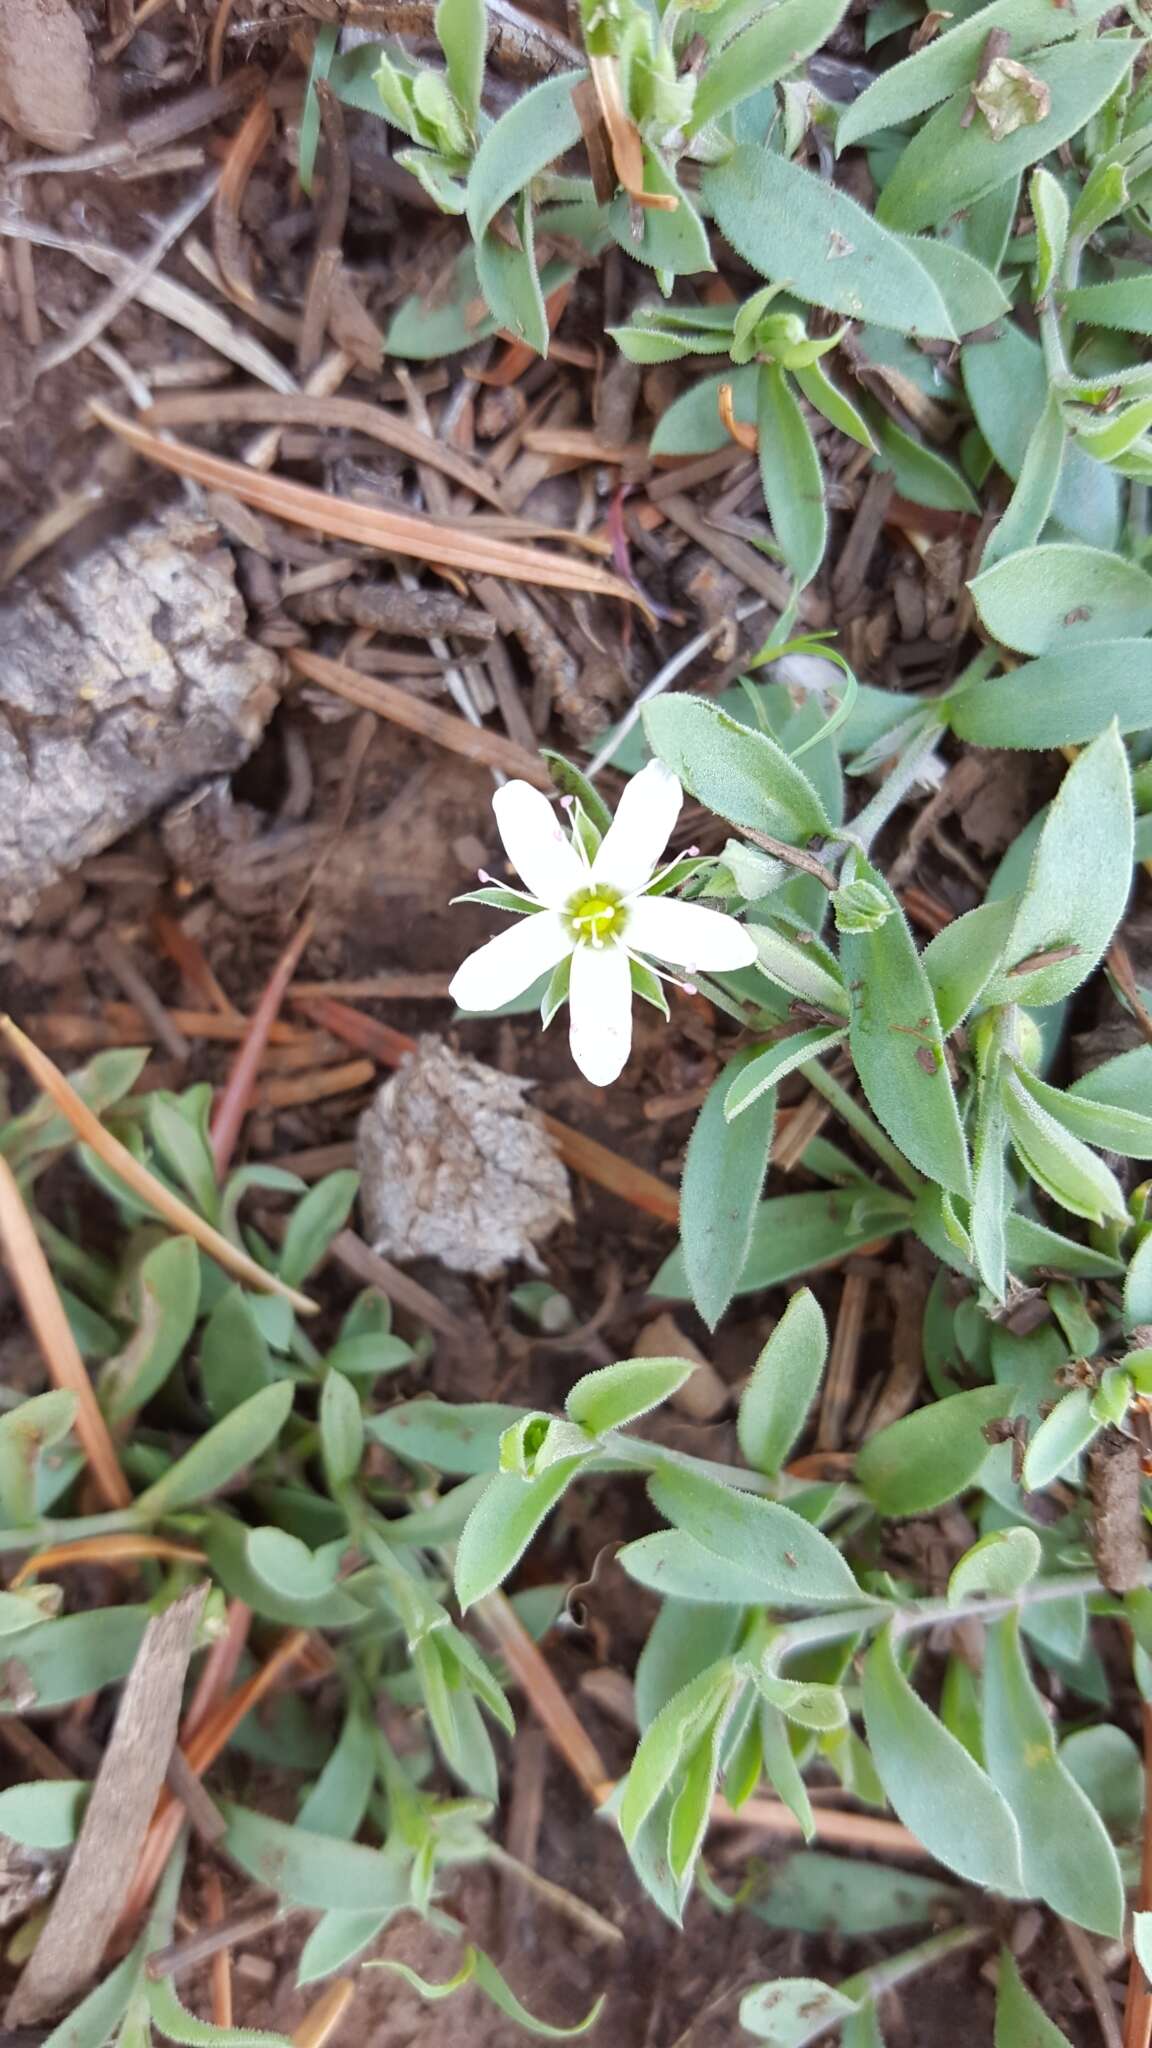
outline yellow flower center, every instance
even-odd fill
[[[618,892],[603,884],[581,890],[569,900],[566,911],[566,920],[575,941],[599,947],[621,935],[627,921],[627,914]]]

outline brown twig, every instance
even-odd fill
[[[243,1905],[192,1935],[170,1943],[152,1952],[145,1965],[146,1975],[154,1981],[166,1977],[175,1977],[214,1958],[222,1948],[233,1947],[244,1941],[253,1940],[273,1926],[293,1910],[276,1895],[263,1894],[258,1903]]]
[[[266,1049],[271,1026],[276,1019],[297,966],[315,931],[315,918],[309,915],[285,948],[260,997],[212,1117],[210,1136],[217,1177],[222,1178],[230,1163],[248,1110]]]
[[[335,1979],[325,1990],[290,2037],[294,2048],[324,2048],[345,2013],[355,1994],[355,1979],[344,1977]]]
[[[899,1823],[877,1816],[834,1809],[816,1804],[812,1809],[817,1838],[841,1845],[922,1859],[929,1854],[914,1834]],[[773,1798],[753,1796],[734,1812],[721,1797],[713,1801],[712,1822],[727,1827],[744,1826],[786,1836],[803,1835],[803,1829],[791,1810]]]
[[[214,88],[220,85],[223,73],[224,47],[234,6],[234,0],[218,0],[208,44],[207,69],[210,83]]]
[[[375,1081],[375,1066],[371,1060],[358,1060],[309,1072],[268,1080],[261,1085],[255,1097],[256,1106],[263,1110],[278,1110],[301,1107],[370,1086]]]
[[[88,1462],[97,1491],[108,1510],[131,1506],[132,1492],[119,1465],[116,1451],[59,1295],[47,1259],[28,1212],[18,1183],[6,1159],[0,1154],[0,1250],[54,1386],[73,1393],[77,1400],[76,1432]]]
[[[221,2028],[232,2028],[234,2015],[233,2007],[230,1948],[225,1945],[215,1951],[211,1959],[211,1983],[212,2023]],[[211,1866],[206,1874],[205,1885],[208,1920],[213,1929],[219,1928],[224,1919],[225,1907],[223,1888],[219,1871]]]
[[[503,1593],[493,1592],[477,1602],[475,1612],[493,1640],[515,1680],[521,1685],[552,1743],[582,1785],[594,1805],[602,1805],[612,1791],[612,1780],[606,1765],[544,1657]]]
[[[1143,1000],[1132,961],[1126,947],[1121,940],[1115,940],[1107,952],[1106,963],[1108,969],[1130,1008],[1133,1019],[1147,1043],[1152,1043],[1152,1018]]]
[[[845,1421],[855,1386],[857,1364],[871,1277],[867,1267],[853,1264],[846,1271],[829,1357],[821,1403],[815,1445],[818,1451],[836,1450],[841,1446]]]
[[[839,887],[837,875],[814,855],[805,849],[792,846],[758,830],[740,825],[739,830],[742,836],[772,856],[820,881],[823,886],[832,893]]]
[[[490,538],[467,527],[378,506],[363,506],[279,477],[259,475],[240,465],[175,440],[164,440],[97,401],[90,401],[92,415],[142,455],[158,465],[210,488],[232,493],[243,502],[282,519],[343,540],[468,571],[492,574],[555,588],[611,596],[644,609],[640,596],[624,581],[592,564]]]
[[[227,1239],[152,1174],[104,1125],[83,1101],[54,1063],[7,1017],[0,1017],[0,1031],[33,1079],[62,1112],[79,1139],[90,1146],[119,1179],[163,1217],[178,1233],[192,1236],[223,1268],[259,1291],[280,1294],[302,1313],[313,1314],[317,1306],[297,1290],[290,1288]],[[72,1339],[76,1360],[80,1357]]]
[[[1060,1915],[1060,1925],[1099,2022],[1104,2048],[1125,2048],[1111,1994],[1096,1948],[1087,1932],[1069,1919]]]
[[[554,787],[542,761],[503,735],[474,725],[378,678],[365,676],[345,664],[302,649],[291,649],[286,657],[296,672],[350,702],[467,759],[527,781],[549,794]]]
[[[250,177],[274,132],[275,122],[267,94],[264,90],[250,108],[230,144],[217,188],[212,219],[212,236],[215,261],[227,292],[239,306],[250,308],[258,298],[251,283],[240,210]]]
[[[72,2002],[89,1984],[107,1944],[149,1826],[149,1820],[174,1743],[183,1684],[207,1590],[202,1582],[149,1621],[120,1699],[112,1735],[105,1750],[77,1840],[47,1922],[9,2002],[5,2018],[9,2027],[37,2019]]]
[[[198,941],[173,917],[159,910],[152,918],[152,931],[160,945],[178,967],[188,984],[222,1015],[243,1022],[240,1012],[221,986]]]
[[[323,350],[335,282],[341,264],[344,235],[351,192],[351,174],[342,106],[326,82],[319,80],[315,85],[324,155],[324,197],[306,291],[297,359],[298,374],[305,377],[315,368]]]
[[[174,1022],[128,950],[111,931],[100,934],[95,943],[97,952],[129,1001],[136,1005],[172,1058],[182,1062],[189,1058],[191,1051],[190,1043]]]

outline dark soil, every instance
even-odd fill
[[[0,934],[2,1004],[67,1067],[116,1034],[124,988],[101,944],[110,935],[129,950],[163,1006],[204,1008],[158,937],[157,914],[183,924],[235,1005],[248,1012],[305,903],[318,920],[299,978],[328,984],[396,976],[399,994],[350,999],[399,1031],[438,1031],[492,1064],[536,1079],[535,1102],[675,1186],[695,1111],[732,1040],[706,1004],[676,995],[671,1029],[638,1017],[635,1053],[618,1088],[595,1092],[574,1072],[561,1031],[514,1019],[452,1027],[446,979],[491,927],[487,912],[449,904],[481,868],[500,871],[489,773],[286,675],[283,702],[248,765],[192,808],[151,822],[48,892],[28,926]],[[543,2019],[573,2022],[606,1990],[609,2010],[596,2039],[630,2048],[718,2048],[736,2041],[740,1992],[775,1971],[839,1978],[901,1944],[775,1934],[747,1912],[725,1916],[698,1898],[678,1934],[643,1900],[614,1830],[596,1819],[563,1764],[524,1734],[507,1756],[504,1824],[532,1807],[526,1861],[610,1918],[624,1944],[599,1945],[515,1880],[466,1872],[450,1903]],[[36,247],[30,287],[0,239],[0,550],[20,546],[44,515],[76,498],[79,516],[25,573],[37,579],[62,549],[80,553],[180,488],[134,461],[84,411],[93,395],[130,410],[118,377],[89,351],[36,378],[31,306],[48,338],[68,329],[107,286],[73,257]],[[430,1265],[415,1275],[478,1333],[466,1352],[445,1344],[400,1392],[557,1406],[577,1375],[628,1352],[654,1311],[646,1288],[674,1233],[609,1191],[575,1180],[575,1219],[546,1245],[545,1271],[591,1333],[567,1350],[539,1342],[508,1304],[508,1281],[471,1284]],[[975,521],[929,515],[926,559],[895,521],[874,518],[866,472],[830,429],[824,446],[837,534],[818,603],[862,677],[930,688],[955,675],[971,623],[962,586]],[[649,631],[598,600],[538,599],[569,667],[563,690],[512,639],[505,643],[522,722],[569,749],[607,722],[689,634],[748,599],[748,588],[667,520],[628,524],[633,564],[644,586],[683,622]],[[996,860],[1053,782],[1049,767],[988,755],[975,781],[957,764],[940,799],[896,820],[882,851],[902,864],[908,911],[925,934],[977,900]],[[246,256],[261,304],[296,316],[306,294],[314,215],[295,184],[291,150],[311,33],[310,17],[273,6],[239,10],[225,44],[227,72],[251,60],[274,82],[278,127],[248,185],[242,208]],[[349,118],[352,200],[344,243],[348,273],[369,320],[383,324],[402,295],[442,278],[458,240],[385,153],[383,125]],[[57,232],[137,252],[235,135],[235,112],[175,144],[162,176],[54,172],[15,183],[15,204]],[[590,429],[595,419],[590,347],[643,287],[633,268],[618,258],[580,276],[558,333],[566,349],[507,388],[478,386],[459,445],[482,460],[524,413]],[[587,1626],[554,1630],[547,1653],[614,1771],[629,1760],[628,1683],[654,1604],[606,1562],[586,1598]],[[95,72],[103,138],[204,84],[211,16],[191,0],[159,10]],[[231,547],[256,638],[348,656],[349,628],[301,623],[284,583],[339,550],[269,520],[261,532],[235,501],[206,504]],[[520,2036],[474,1993],[427,2008],[393,1975],[366,1971],[336,2040],[379,2048],[510,2048]],[[286,431],[277,470],[364,502],[415,504],[421,484],[409,464],[352,434]],[[885,2017],[891,2048],[990,2038],[992,2001],[980,1951],[919,1979]],[[873,1261],[854,1386],[835,1453],[855,1447],[898,1356],[900,1299],[924,1290],[917,1252],[897,1246]],[[639,1488],[573,1493],[529,1567],[540,1580],[589,1581],[604,1550],[647,1527]],[[297,1106],[258,1105],[245,1131],[249,1157],[280,1162],[350,1142],[377,1075]],[[315,1996],[292,1989],[302,1923],[292,1920],[236,1958],[237,2021],[289,2031]],[[103,336],[159,393],[221,365],[200,339],[133,301]],[[620,470],[538,456],[534,487],[519,454],[520,514],[563,525],[602,524]],[[1007,1926],[1049,2008],[1075,2040],[1096,2039],[1085,1992],[1059,1937],[1026,1911]],[[676,1316],[736,1395],[782,1302],[737,1305],[714,1343],[687,1309]],[[229,1048],[197,1038],[185,1063],[159,1045],[140,1087],[223,1079]],[[392,656],[388,678],[430,697],[443,686],[422,642],[359,637],[358,651]],[[455,1969],[451,1945],[407,1917],[377,1947],[436,1978]],[[750,535],[765,526],[753,465],[746,462],[747,489],[733,496],[740,468],[692,487]],[[214,291],[189,261],[186,241],[162,265],[290,364],[292,346]],[[763,612],[688,673],[696,688],[722,688],[772,617]],[[623,439],[641,441],[682,380],[663,368],[646,376]],[[715,1420],[666,1424],[683,1447],[724,1458],[733,1445],[731,1401]],[[718,1849],[714,1873],[733,1893],[749,1854],[781,1853],[763,1836]],[[124,8],[80,9],[95,48],[122,36]],[[433,407],[458,389],[459,359],[420,368]],[[349,396],[396,395],[388,365],[351,371]],[[252,429],[179,430],[235,458]],[[359,1056],[331,1036],[315,1041],[315,1073]],[[292,1811],[296,1780],[260,1780],[261,1798]],[[844,1276],[822,1273],[813,1283],[834,1318]],[[0,124],[0,176],[28,145]],[[649,466],[631,457],[621,471],[642,507]],[[3,1372],[15,1377],[22,1341],[8,1312]],[[945,1574],[955,1546],[934,1525],[923,1531]],[[503,360],[503,343],[463,359],[476,371]],[[682,844],[711,830],[687,809]]]

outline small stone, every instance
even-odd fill
[[[454,1271],[491,1278],[516,1261],[542,1271],[535,1248],[559,1223],[572,1220],[568,1179],[540,1117],[524,1101],[529,1081],[495,1071],[470,1057],[458,1055],[437,1038],[426,1035],[396,1075],[386,1082],[361,1120],[358,1133],[362,1207],[369,1237],[380,1254],[400,1261],[432,1256]]]
[[[95,132],[97,111],[91,76],[91,58],[84,29],[69,0],[0,0],[0,117],[23,138],[58,153],[70,153]]]
[[[692,1363],[696,1370],[670,1398],[670,1405],[697,1422],[713,1421],[731,1401],[732,1391],[691,1338],[685,1335],[670,1312],[665,1311],[643,1329],[633,1346],[633,1356],[643,1358],[679,1358]]]

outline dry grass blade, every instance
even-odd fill
[[[271,1031],[296,967],[314,933],[315,919],[309,915],[284,950],[258,1002],[211,1121],[210,1138],[218,1178],[223,1176],[230,1164],[250,1104]]]
[[[357,431],[406,456],[435,468],[499,510],[504,506],[501,493],[486,471],[463,455],[403,419],[366,400],[312,395],[307,392],[284,395],[257,390],[237,392],[199,392],[175,393],[155,401],[143,421],[150,429],[205,423],[215,426],[233,423],[299,425]]]
[[[105,1506],[113,1510],[131,1505],[132,1493],[118,1463],[116,1451],[59,1296],[44,1250],[39,1242],[20,1189],[7,1160],[0,1156],[0,1249],[54,1385],[73,1393],[77,1398],[76,1432],[87,1458],[96,1487]]]
[[[294,2048],[323,2048],[342,2019],[355,1993],[356,1986],[353,1978],[337,1978],[324,1992],[310,2010],[290,2038]]]
[[[601,1806],[612,1792],[612,1778],[590,1735],[576,1716],[568,1698],[542,1654],[504,1594],[496,1590],[477,1602],[476,1613],[498,1648],[515,1681],[519,1682],[553,1745],[576,1776],[594,1805]]]
[[[288,663],[301,675],[366,710],[463,757],[527,781],[543,791],[551,792],[554,786],[541,760],[508,737],[474,725],[378,678],[369,677],[343,663],[300,649],[289,650]]]
[[[199,341],[229,359],[277,391],[294,392],[297,388],[296,378],[258,340],[232,323],[220,310],[186,286],[161,273],[145,276],[135,287],[133,295],[138,302],[191,332]],[[119,251],[90,239],[69,236],[41,223],[0,213],[0,236],[10,237],[69,253],[102,275],[115,279],[123,278],[132,267],[132,260]]]
[[[93,401],[89,409],[101,422],[147,459],[212,489],[227,491],[258,510],[335,538],[455,568],[557,588],[614,597],[644,608],[636,591],[616,576],[591,564],[471,533],[465,525],[457,526],[415,514],[358,505],[313,488],[257,474],[240,465],[177,441],[168,441],[132,423],[103,404]]]
[[[914,1835],[900,1823],[870,1814],[845,1811],[814,1804],[812,1810],[816,1839],[851,1847],[922,1859],[929,1853]],[[789,1836],[803,1836],[804,1830],[794,1814],[780,1801],[766,1796],[750,1798],[735,1812],[720,1796],[714,1800],[711,1815],[713,1823]]]
[[[81,1564],[96,1564],[112,1565],[150,1560],[203,1564],[206,1560],[203,1552],[194,1546],[143,1533],[139,1535],[125,1533],[93,1537],[50,1546],[26,1559],[9,1581],[9,1590],[16,1590],[43,1573]]]
[[[75,1849],[46,1924],[9,2003],[6,2018],[9,2027],[29,2023],[68,2004],[86,1989],[99,1965],[139,1856],[175,1742],[181,1697],[207,1589],[201,1583],[149,1622],[122,1694],[113,1732],[103,1757]]]
[[[63,1113],[79,1139],[88,1145],[121,1180],[164,1218],[176,1231],[193,1237],[223,1268],[258,1291],[282,1295],[301,1313],[315,1313],[316,1304],[286,1285],[208,1224],[196,1211],[169,1190],[116,1139],[85,1104],[59,1069],[7,1016],[0,1019],[0,1030],[30,1075]]]

